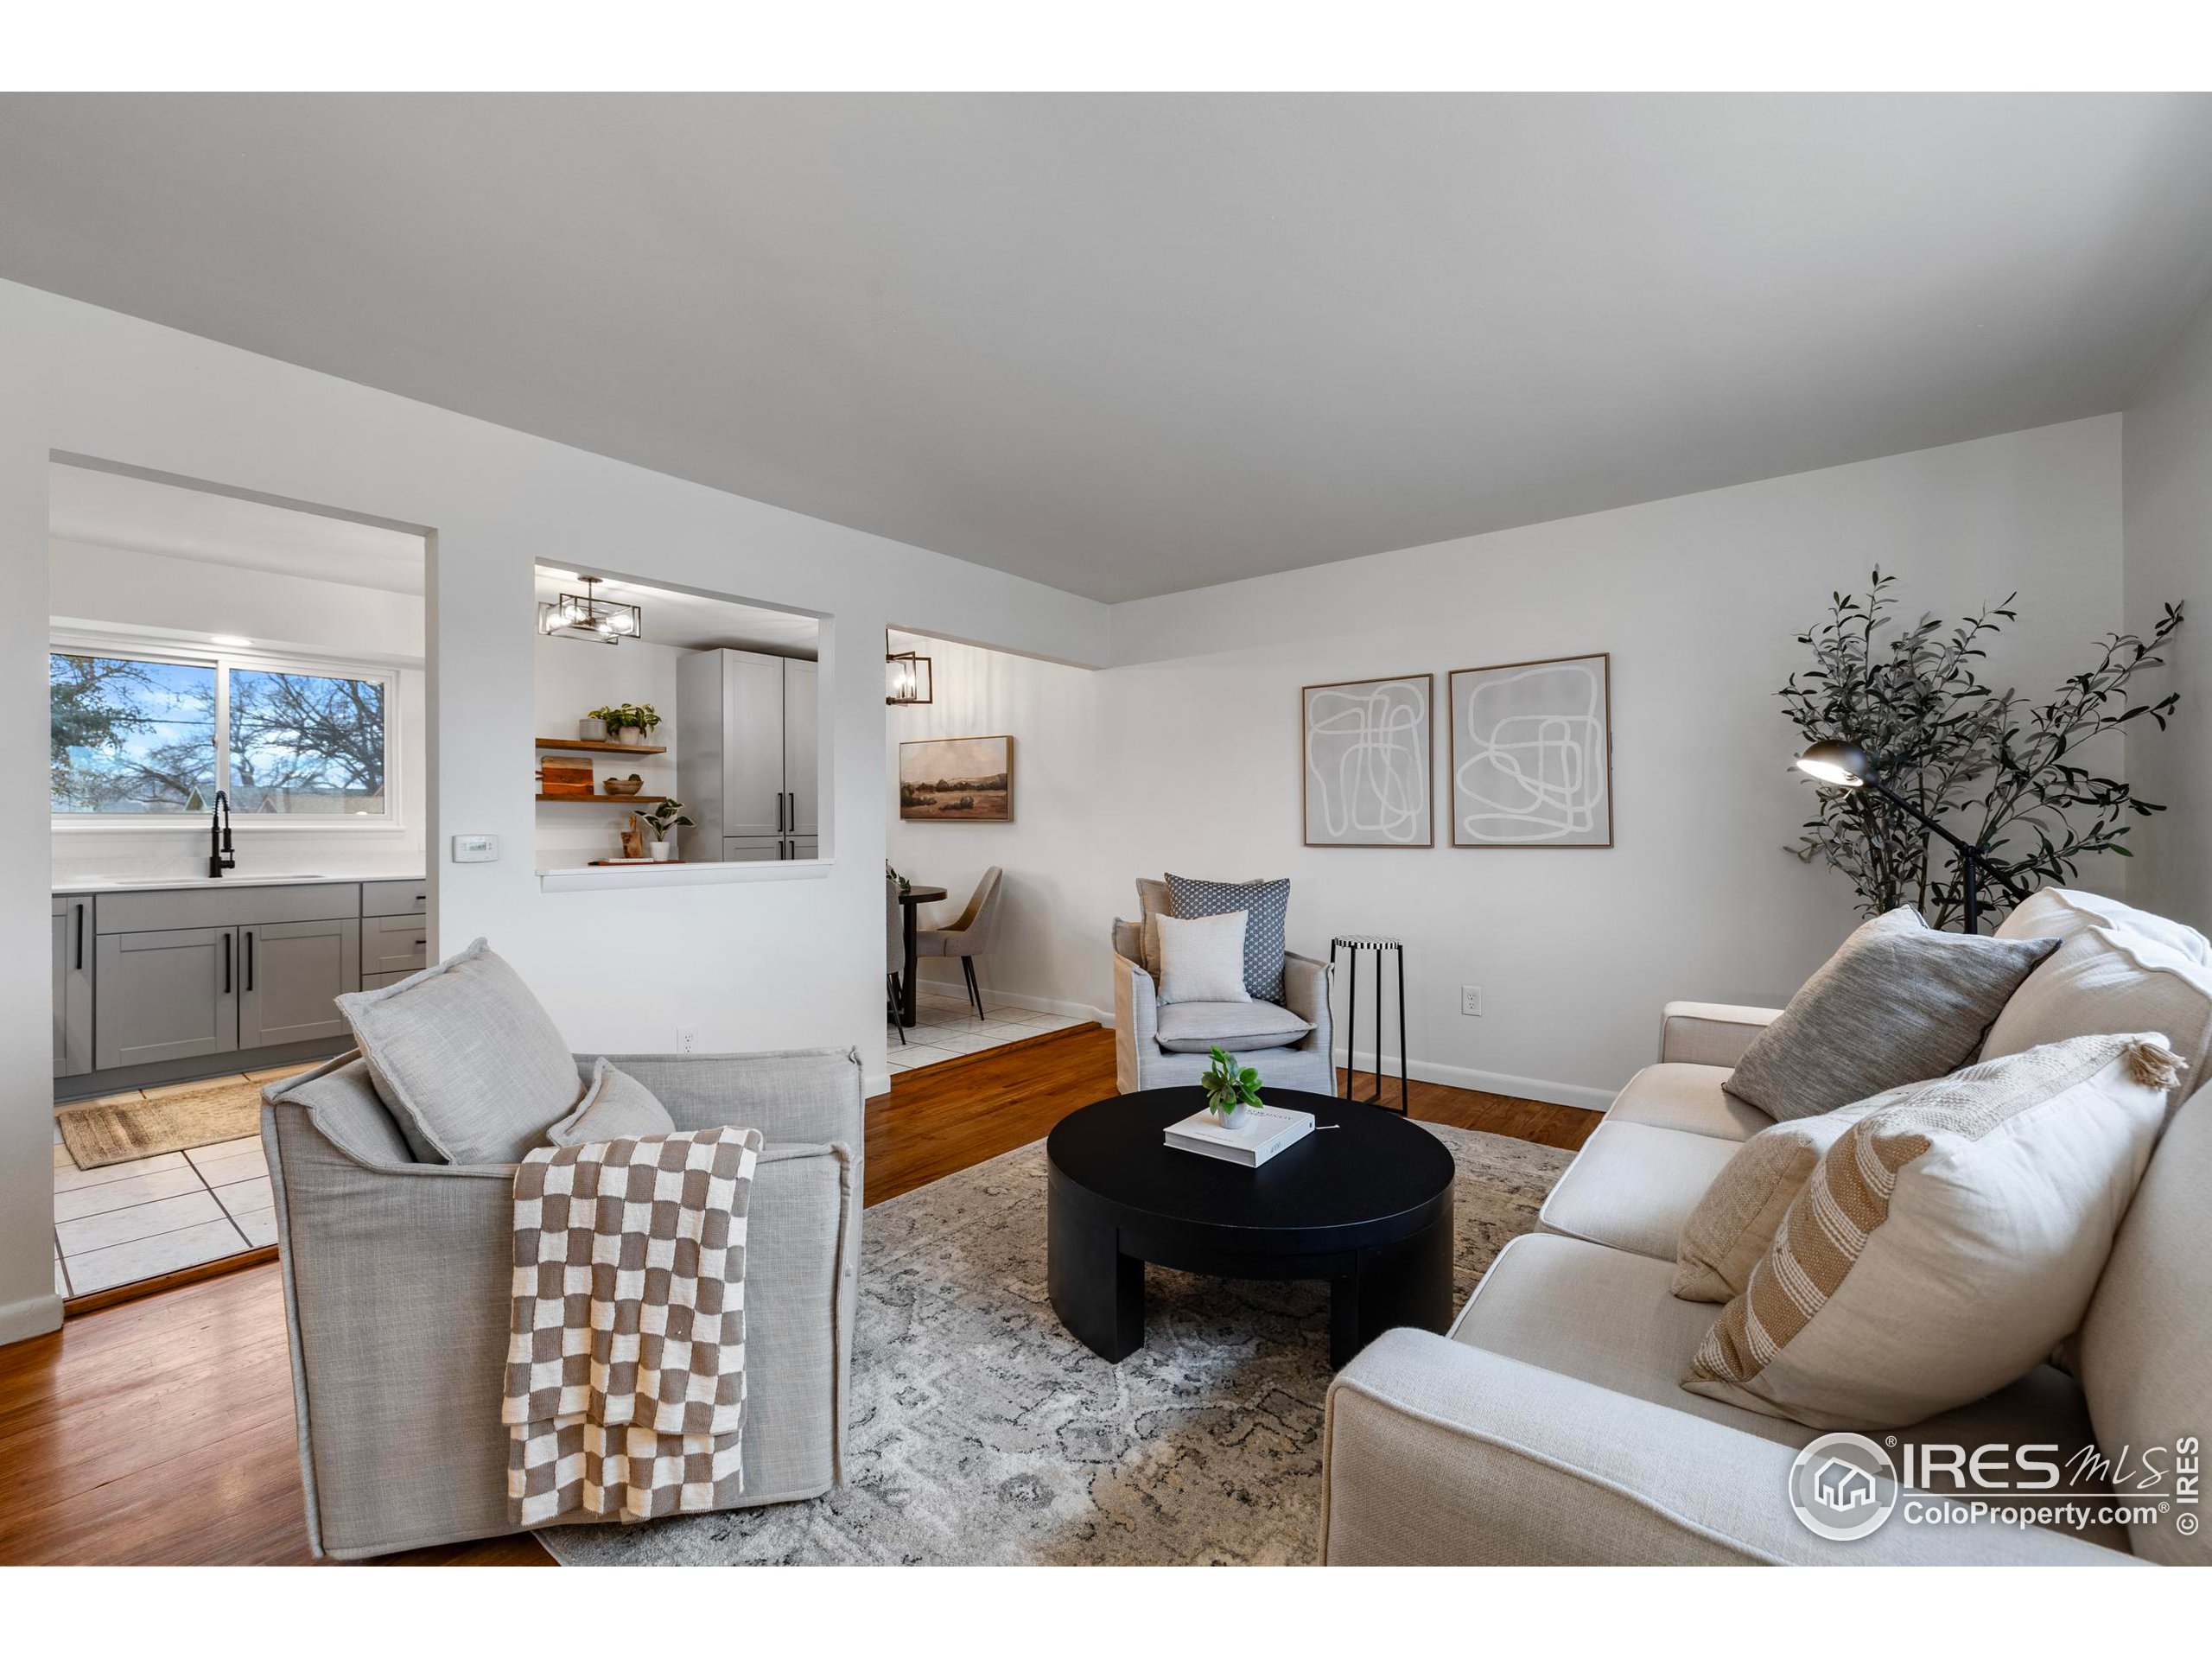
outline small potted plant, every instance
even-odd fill
[[[1210,1050],[1210,1066],[1198,1081],[1209,1111],[1215,1115],[1223,1128],[1234,1129],[1241,1127],[1249,1109],[1260,1105],[1260,1076],[1255,1069],[1240,1066],[1235,1057],[1217,1047]]]
[[[652,704],[626,703],[607,706],[590,711],[589,718],[602,723],[606,740],[629,745],[644,745],[649,741],[652,733],[663,720]]]
[[[670,798],[658,802],[639,816],[652,832],[647,845],[648,855],[654,861],[668,861],[672,856],[671,832],[677,828],[692,826],[695,822],[684,815],[681,801]]]

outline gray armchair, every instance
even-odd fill
[[[1267,1004],[1171,1004],[1166,1033],[1154,981],[1141,962],[1141,949],[1138,924],[1116,920],[1113,961],[1117,1090],[1124,1092],[1196,1083],[1208,1066],[1207,1039],[1228,1035],[1227,1031],[1206,1032],[1202,1010],[1266,1009]],[[1338,1091],[1332,1052],[1328,965],[1291,952],[1285,958],[1283,1007],[1313,1025],[1304,1036],[1287,1045],[1240,1050],[1241,1060],[1260,1072],[1263,1084],[1332,1095]]]
[[[275,1191],[309,1541],[318,1556],[356,1558],[512,1531],[506,1500],[507,1431],[499,1421],[511,1306],[512,1167],[418,1164],[358,1058],[275,1086],[264,1110],[262,1135]],[[840,1481],[860,1240],[863,1108],[861,1063],[852,1051],[817,1050],[741,1056],[608,1056],[658,1097],[683,1130],[729,1123],[760,1128],[766,1141],[751,1196],[747,1255],[747,1399],[742,1440],[746,1506],[817,1497]],[[596,1057],[578,1056],[582,1076]]]

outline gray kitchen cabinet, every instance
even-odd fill
[[[820,823],[818,777],[817,712],[818,664],[785,658],[783,664],[784,772],[786,797],[783,829],[787,835],[818,837]]]
[[[347,1035],[349,1025],[334,1002],[338,995],[360,988],[360,920],[353,918],[254,924],[238,928],[238,1048],[251,1049]]]
[[[364,918],[411,916],[421,919],[427,912],[427,881],[421,880],[372,880],[360,885],[360,912]]]
[[[364,976],[411,973],[427,966],[427,920],[423,916],[374,915],[362,918],[359,946],[359,969]]]
[[[82,1076],[94,1069],[92,988],[93,975],[91,899],[84,895],[55,895],[52,903],[52,990],[54,1077]]]
[[[792,836],[819,834],[818,664],[815,662],[724,648],[693,653],[678,662],[680,748],[677,791],[695,825],[681,837],[682,856],[692,861],[754,861],[790,857]]]
[[[96,1067],[102,1070],[233,1052],[238,1048],[238,930],[226,926],[99,934],[95,954],[94,1020]]]
[[[295,887],[265,886],[228,887],[219,883],[188,889],[154,889],[99,893],[94,909],[95,931],[100,934],[236,926],[256,924],[354,918],[361,915],[362,892],[359,884],[337,882]]]

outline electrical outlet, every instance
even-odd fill
[[[683,1026],[677,1027],[676,1039],[676,1052],[682,1054],[691,1054],[697,1051],[697,1033],[695,1027]]]
[[[1463,986],[1461,989],[1461,1012],[1465,1016],[1479,1017],[1483,1016],[1482,995],[1480,987]]]

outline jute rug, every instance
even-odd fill
[[[1329,1379],[1325,1285],[1218,1281],[1148,1268],[1147,1344],[1116,1367],[1096,1357],[1062,1329],[1046,1297],[1045,1155],[1041,1141],[870,1209],[866,1215],[845,1486],[810,1502],[620,1527],[550,1529],[537,1537],[567,1565],[1307,1563],[1318,1542],[1322,1411]],[[1536,1211],[1572,1154],[1510,1139],[1428,1125],[1457,1160],[1455,1294],[1462,1301],[1505,1242],[1534,1228]]]
[[[232,1078],[150,1099],[82,1103],[58,1108],[55,1116],[66,1146],[75,1166],[82,1170],[236,1140],[259,1133],[262,1084]]]

